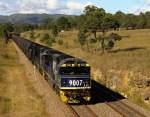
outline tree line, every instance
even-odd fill
[[[36,29],[43,30],[51,30],[53,37],[57,37],[58,33],[60,32],[75,29],[79,30],[78,31],[78,41],[83,49],[86,46],[88,51],[90,51],[89,45],[91,42],[95,42],[99,41],[100,44],[99,44],[103,54],[105,50],[109,50],[113,48],[115,44],[116,41],[120,41],[122,37],[117,34],[113,33],[109,35],[106,36],[105,33],[110,30],[114,30],[125,29],[129,30],[130,29],[141,29],[150,28],[150,12],[142,13],[138,15],[132,14],[126,14],[120,11],[119,11],[114,14],[108,13],[102,8],[97,8],[99,7],[89,5],[85,7],[83,14],[79,16],[73,16],[61,17],[57,19],[48,18],[43,21],[43,23],[34,25],[28,24],[0,24],[0,35],[2,35],[2,30],[6,29],[10,31],[13,31],[18,33],[22,32],[29,31]],[[102,33],[102,35],[98,36],[97,35],[98,31]],[[92,36],[94,38],[91,38],[91,34]]]
[[[92,30],[90,31],[94,33],[95,37],[96,35],[96,30],[100,27],[101,27],[101,31],[106,29],[102,29],[102,27],[111,28],[113,27],[115,30],[119,28],[132,29],[141,29],[150,28],[150,12],[140,13],[139,15],[131,14],[126,14],[120,11],[119,11],[114,14],[108,13],[107,14],[103,8],[99,8],[95,6],[88,6],[84,9],[84,13],[79,16],[67,16],[61,17],[57,19],[48,18],[43,21],[43,23],[39,24],[33,24],[35,25],[29,24],[9,24],[11,23],[5,24],[0,24],[0,27],[7,27],[8,25],[12,25],[14,31],[19,32],[27,31],[35,29],[54,29],[58,31],[59,32],[63,30],[78,29],[84,25],[85,25],[85,23],[90,25],[87,25],[88,30]],[[101,24],[101,23],[103,20],[103,24]],[[109,22],[109,24],[107,23],[106,25],[106,22]],[[106,14],[108,15],[105,15]],[[106,17],[103,17],[104,16]]]

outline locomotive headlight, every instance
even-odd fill
[[[87,88],[89,86],[89,82],[87,80],[86,84]]]
[[[89,86],[89,82],[87,81],[84,82],[84,87],[88,87]]]
[[[62,64],[61,67],[66,67],[66,64]]]

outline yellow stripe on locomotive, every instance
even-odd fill
[[[62,64],[61,67],[90,67],[90,65],[88,64]]]

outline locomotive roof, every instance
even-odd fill
[[[25,41],[25,42],[30,44],[30,46],[36,49],[41,50],[44,52],[45,52],[45,54],[52,56],[54,56],[58,58],[60,62],[61,61],[66,61],[66,62],[70,60],[77,60],[82,62],[86,62],[80,59],[69,55],[59,51],[55,49],[51,48],[45,46],[34,42],[24,38],[16,36],[17,35],[13,35],[13,39],[14,38],[21,40],[21,39]]]

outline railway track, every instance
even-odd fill
[[[73,114],[74,116],[75,117],[80,117],[80,116],[71,105],[67,104],[67,106]]]
[[[120,100],[116,99],[118,98],[113,95],[110,95],[109,92],[106,91],[98,87],[94,87],[94,92],[95,90],[94,94],[98,95],[99,94],[101,95],[97,97],[101,100],[107,105],[115,111],[124,117],[147,117],[147,116],[137,110],[125,103]],[[107,97],[114,99],[114,101],[108,101]]]
[[[86,105],[83,106],[95,117],[98,117],[98,115],[91,109]]]
[[[127,104],[123,102],[113,95],[112,95],[108,92],[107,91],[102,89],[99,87],[94,86],[94,93],[97,97],[98,98],[102,101],[112,109],[120,115],[122,115],[124,117],[147,117],[147,116],[135,109]],[[87,116],[88,114],[89,116],[90,117],[97,117],[101,115],[97,115],[92,109],[88,107],[89,106],[84,104],[82,105],[71,105],[67,104],[68,107],[72,113],[73,113],[74,117],[79,117],[84,116],[89,117]],[[112,98],[113,101],[108,100],[107,97]],[[84,115],[86,113],[87,115]],[[85,112],[82,112],[83,111]]]
[[[81,116],[85,117],[83,116],[90,117],[98,117],[98,115],[96,115],[96,113],[86,105],[71,105],[67,104],[68,107],[72,113],[73,113],[74,117],[83,117]],[[84,111],[84,113],[80,112],[83,111]],[[86,110],[86,114],[85,112]],[[79,108],[79,106],[80,106],[80,107]]]

